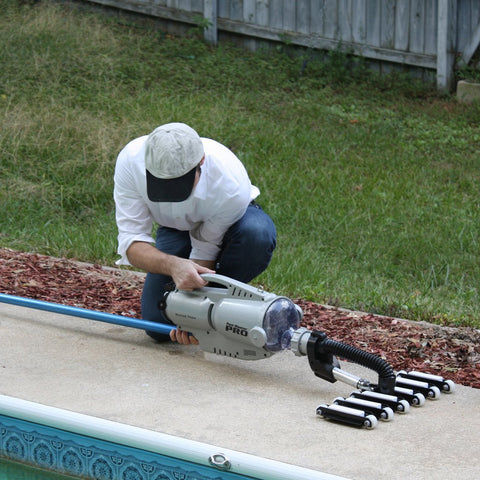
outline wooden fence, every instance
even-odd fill
[[[96,3],[150,15],[170,21],[196,25],[202,16],[210,26],[205,31],[205,39],[216,44],[220,35],[233,34],[247,40],[252,49],[257,41],[287,42],[291,44],[322,50],[344,48],[368,59],[389,64],[398,64],[430,70],[435,73],[438,88],[444,90],[453,88],[454,68],[460,63],[468,64],[480,44],[480,0],[149,0],[90,0]]]

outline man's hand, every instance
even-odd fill
[[[204,273],[214,273],[216,272],[212,269],[215,265],[214,261],[196,260],[186,259],[172,255],[167,254],[159,250],[152,245],[139,241],[131,244],[127,252],[128,259],[131,264],[145,271],[150,273],[167,275],[171,277],[177,288],[184,290],[191,290],[204,287],[207,283],[200,275]]]
[[[201,265],[195,260],[189,260],[176,257],[175,265],[172,272],[172,278],[177,288],[184,290],[192,290],[206,286],[207,282],[199,274],[206,273],[215,273],[215,271],[203,265]],[[181,344],[186,345],[198,345],[199,343],[196,338],[188,333],[177,328],[170,331],[170,337],[172,341],[176,341]],[[207,262],[199,262],[204,264]]]
[[[204,273],[215,273],[213,261],[190,259],[186,259],[172,255],[167,254],[155,248],[154,246],[144,242],[139,241],[131,244],[126,253],[131,264],[148,272],[162,274],[170,276],[178,289],[187,290],[192,290],[204,287],[208,283],[200,275]],[[172,329],[170,333],[171,340],[186,345],[199,343],[197,339],[193,336],[184,331]]]
[[[203,279],[200,275],[204,273],[215,273],[215,271],[199,264],[194,261],[177,257],[175,257],[174,263],[171,269],[171,274],[173,281],[178,289],[185,290],[192,290],[204,287],[208,282]]]
[[[181,344],[186,345],[192,344],[193,345],[198,345],[199,343],[197,339],[192,335],[191,335],[187,332],[181,330],[177,328],[178,329],[172,329],[169,334],[172,341],[175,342],[175,341]]]

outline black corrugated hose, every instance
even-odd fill
[[[378,373],[378,390],[380,393],[393,394],[395,385],[395,375],[392,366],[380,357],[355,347],[328,338],[324,332],[313,331],[308,343],[307,348],[309,360],[313,370],[317,375],[316,366],[320,364],[327,362],[333,370],[334,365],[332,359],[332,355],[335,355],[370,369]],[[325,365],[321,366],[324,370]],[[314,360],[311,357],[313,354]]]

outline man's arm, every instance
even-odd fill
[[[151,244],[144,242],[133,242],[127,250],[127,256],[130,263],[135,266],[145,271],[152,273],[156,273],[171,276],[177,288],[189,290],[203,287],[208,283],[199,275],[203,273],[216,273],[208,265],[214,266],[214,262],[208,261],[201,261],[185,259],[172,255],[167,254],[159,250]],[[198,344],[198,340],[186,332],[182,331],[177,328],[170,331],[170,337],[172,341],[176,341],[181,344]]]
[[[191,290],[203,287],[208,283],[199,275],[203,273],[216,273],[211,267],[214,262],[206,261],[185,259],[172,255],[164,253],[149,243],[136,241],[132,243],[127,250],[127,256],[130,263],[135,266],[147,272],[167,275],[171,276],[177,288],[185,290]]]

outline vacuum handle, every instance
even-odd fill
[[[200,275],[205,281],[222,285],[227,288],[229,288],[232,284],[237,283],[235,280],[226,276],[218,274],[217,274],[204,273]]]
[[[211,283],[225,287],[227,296],[231,298],[241,298],[247,300],[257,300],[264,301],[266,297],[273,295],[260,288],[251,286],[242,282],[223,275],[206,273],[200,275],[203,279]],[[208,286],[203,288],[209,288]]]

